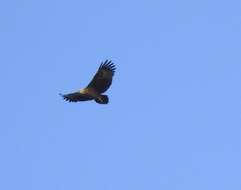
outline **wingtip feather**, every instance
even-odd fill
[[[101,64],[99,68],[100,69],[106,69],[112,71],[114,73],[116,69],[116,67],[114,63],[110,60],[106,59],[108,60],[105,60],[105,62],[101,62]]]

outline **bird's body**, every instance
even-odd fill
[[[107,104],[109,101],[108,97],[109,96],[101,94],[108,90],[112,82],[112,79],[114,75],[116,69],[114,64],[110,61],[106,60],[105,62],[101,64],[97,72],[91,81],[88,85],[88,86],[76,92],[68,94],[61,95],[66,101],[73,102],[83,101],[94,100],[98,103],[101,104]]]
[[[93,99],[97,98],[101,95],[93,88],[89,87],[85,88],[84,88],[79,91],[80,94],[87,94],[91,96],[92,98],[93,96]]]

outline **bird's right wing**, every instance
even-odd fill
[[[93,98],[85,94],[83,94],[79,92],[73,92],[75,93],[64,94],[60,94],[64,99],[65,100],[69,102],[73,102],[84,101],[92,100]]]
[[[88,85],[87,87],[89,88],[93,88],[96,92],[100,93],[100,94],[105,92],[110,86],[112,82],[112,79],[114,75],[116,68],[114,64],[110,61],[106,60],[103,64],[102,62],[97,72],[91,81]]]

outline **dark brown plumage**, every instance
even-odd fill
[[[106,104],[110,101],[109,100],[107,95],[103,95],[102,93],[106,92],[112,83],[112,81],[116,68],[114,64],[112,61],[106,60],[104,63],[102,62],[97,72],[89,84],[84,88],[76,92],[68,94],[60,94],[66,101],[73,102],[83,101],[94,100],[98,103],[101,104]]]

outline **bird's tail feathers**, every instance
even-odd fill
[[[100,95],[99,97],[95,99],[96,102],[100,104],[108,104],[109,100],[109,99],[107,95]]]

